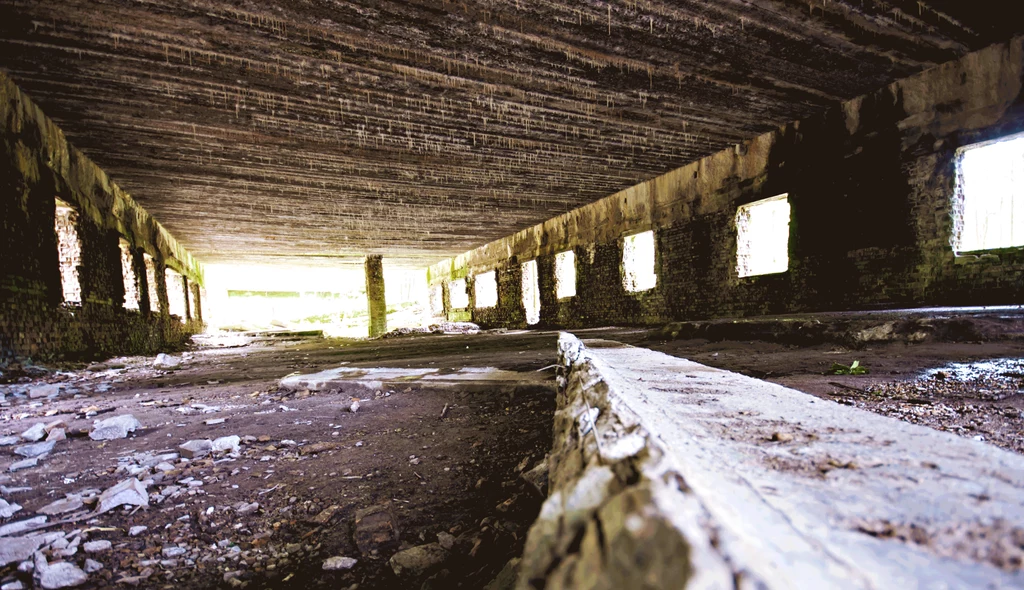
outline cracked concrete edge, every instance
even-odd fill
[[[523,590],[538,588],[650,588],[729,589],[766,585],[747,567],[740,566],[721,550],[721,533],[697,495],[690,491],[661,440],[646,430],[624,400],[612,369],[590,354],[579,339],[563,332],[559,339],[560,372],[552,451],[549,456],[549,495],[527,537],[516,588]],[[588,422],[596,409],[596,419]]]

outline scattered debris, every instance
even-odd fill
[[[137,506],[148,506],[149,502],[148,498],[147,487],[144,483],[135,478],[129,478],[110,488],[105,491],[100,495],[96,512],[101,514],[120,506],[124,505]]]
[[[427,574],[441,566],[448,557],[448,552],[438,543],[431,543],[400,551],[391,557],[389,564],[396,576],[407,578],[416,578]]]
[[[331,557],[324,561],[322,568],[324,570],[348,570],[353,568],[357,564],[357,560],[353,558],[342,556],[334,556],[336,557]]]
[[[153,363],[153,367],[159,369],[171,369],[178,368],[181,364],[181,359],[164,353],[159,353]]]

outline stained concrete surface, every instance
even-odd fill
[[[970,588],[1009,588],[1023,585],[1024,533],[1024,457],[992,446],[822,400],[791,389],[656,352],[612,342],[590,340],[587,353],[597,364],[599,375],[621,405],[636,415],[642,428],[661,443],[681,477],[681,489],[696,496],[711,518],[702,526],[715,530],[716,547],[736,572],[771,587],[888,588],[919,587]]]

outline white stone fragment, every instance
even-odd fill
[[[44,423],[36,423],[36,424],[21,434],[21,437],[27,441],[34,442],[41,440],[46,435]]]
[[[131,414],[126,414],[94,422],[93,430],[88,434],[92,440],[109,440],[126,438],[128,434],[141,427],[141,423]]]
[[[329,558],[323,562],[322,569],[331,571],[336,570],[349,570],[357,564],[357,560],[351,557],[339,556],[335,556]]]
[[[137,479],[133,478],[129,478],[106,490],[100,495],[96,513],[102,514],[112,509],[123,505],[142,506],[149,506],[148,495],[145,484]]]
[[[179,367],[181,363],[181,359],[164,353],[157,354],[157,356],[153,364],[154,367],[158,369],[171,369]]]

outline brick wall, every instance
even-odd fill
[[[431,267],[428,273],[431,285],[496,269],[507,274],[515,261],[538,259],[542,304],[542,327],[580,327],[613,324],[659,324],[667,321],[796,312],[888,308],[906,306],[1024,304],[1024,248],[1003,249],[978,256],[954,256],[951,244],[957,149],[1024,131],[1024,37],[974,53],[832,108],[818,116],[790,124],[626,190]],[[788,272],[741,278],[736,270],[736,207],[788,192],[791,208]],[[648,291],[628,294],[623,287],[621,266],[623,237],[653,228],[656,238],[658,286]],[[572,248],[576,254],[577,296],[555,300],[552,259],[556,253]],[[520,299],[501,297],[497,309],[474,310],[473,319],[485,326],[525,327]]]
[[[168,265],[200,285],[203,269],[167,232],[87,158],[67,143],[61,131],[4,75],[0,74],[0,307],[0,367],[18,359],[100,358],[118,354],[148,353],[178,348],[203,325],[197,322],[172,322],[166,313],[150,313],[150,291],[142,253],[152,257],[161,274]],[[126,241],[139,286],[140,310],[126,309],[122,240]],[[79,285],[67,306],[61,278],[61,250],[76,272]],[[166,310],[166,286],[158,278],[154,291]],[[58,217],[55,203],[58,198],[71,209]],[[60,226],[65,248],[58,248],[58,219]],[[79,255],[70,254],[79,247]]]

